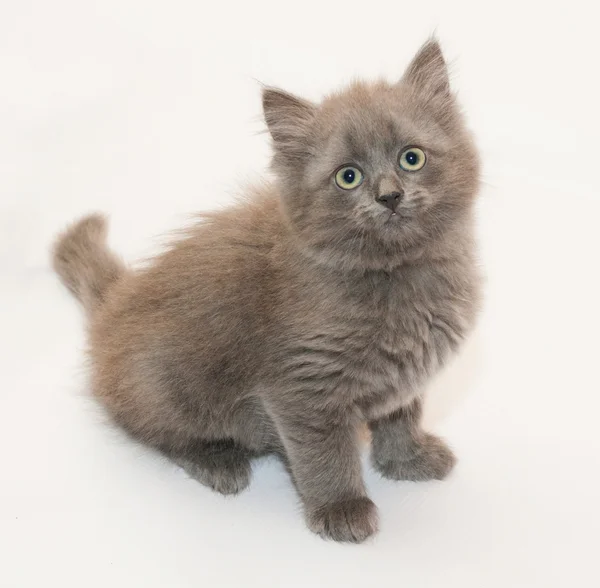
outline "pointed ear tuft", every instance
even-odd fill
[[[408,67],[402,79],[403,83],[410,84],[423,93],[428,97],[443,96],[450,97],[450,86],[447,66],[442,53],[439,43],[435,39],[431,39],[422,46]]]
[[[312,103],[276,88],[268,87],[263,89],[262,96],[262,102],[265,121],[275,144],[277,150],[289,156],[299,156],[306,152],[308,132],[315,116],[316,106]]]

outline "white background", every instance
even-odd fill
[[[417,587],[510,587],[599,586],[600,478],[598,273],[600,264],[599,79],[600,48],[593,2],[378,1],[359,2],[229,2],[103,0],[1,1],[0,14],[0,587],[388,586]],[[260,177],[268,162],[268,142],[260,124],[259,80],[315,99],[356,77],[397,79],[415,50],[435,29],[452,66],[453,81],[481,147],[485,165],[479,216],[483,263],[488,277],[486,305],[478,330],[457,360],[432,384],[427,416],[429,427],[447,437],[461,461],[445,483],[412,484],[383,481],[367,467],[365,477],[382,518],[380,535],[361,547],[324,542],[306,530],[292,486],[279,463],[258,463],[251,488],[233,500],[216,495],[112,429],[87,393],[83,363],[83,315],[49,269],[47,249],[55,233],[67,222],[93,209],[111,213],[111,244],[132,261],[156,251],[162,235],[186,222],[188,212],[224,205],[244,182]]]

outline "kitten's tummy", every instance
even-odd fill
[[[435,41],[423,47],[399,84],[359,84],[316,105],[270,88],[263,95],[266,121],[274,141],[276,183],[256,190],[235,208],[207,215],[204,221],[144,271],[129,272],[104,246],[104,219],[93,216],[70,228],[56,244],[55,267],[69,288],[82,300],[90,316],[90,350],[93,391],[128,433],[169,456],[197,480],[223,493],[237,493],[249,483],[251,459],[267,451],[283,456],[302,499],[310,529],[337,540],[362,541],[376,530],[377,515],[363,485],[357,435],[359,423],[367,421],[373,432],[373,464],[383,475],[396,479],[421,480],[446,476],[455,460],[442,441],[420,430],[421,398],[428,377],[443,365],[473,324],[479,295],[472,240],[472,207],[478,183],[477,154],[448,86],[444,60]]]

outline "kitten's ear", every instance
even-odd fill
[[[307,139],[310,126],[314,119],[317,107],[312,103],[276,88],[268,87],[263,89],[262,96],[262,102],[265,121],[275,144],[275,149],[289,157],[301,156],[307,152]]]
[[[410,84],[421,92],[427,97],[450,97],[450,88],[448,70],[439,44],[436,39],[431,39],[422,46],[408,67],[401,81],[403,83]]]

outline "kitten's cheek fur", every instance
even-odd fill
[[[378,513],[375,504],[367,497],[359,497],[339,501],[316,509],[307,509],[306,516],[308,527],[323,538],[337,541],[359,543],[364,541],[377,532],[378,528]]]

